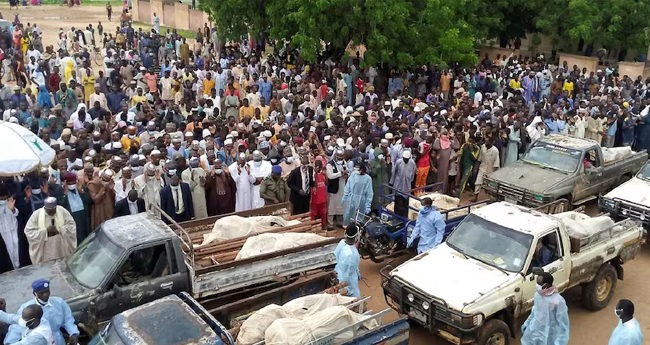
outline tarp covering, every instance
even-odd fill
[[[244,321],[240,329],[236,342],[237,345],[250,345],[264,340],[264,334],[267,329],[275,320],[285,318],[296,318],[300,319],[314,314],[330,307],[347,304],[355,300],[355,298],[343,296],[336,294],[317,294],[298,298],[288,302],[283,306],[272,304],[263,308],[256,312]]]
[[[215,241],[222,241],[240,237],[256,235],[274,229],[300,224],[301,222],[297,220],[288,221],[281,217],[277,216],[261,216],[251,217],[230,216],[221,218],[216,221],[211,232],[205,235],[202,244],[195,247],[200,247]]]
[[[334,306],[318,312],[302,319],[285,318],[274,321],[268,328],[265,333],[265,341],[266,345],[302,345],[329,335],[358,322],[366,320],[366,322],[351,330],[341,333],[334,338],[334,343],[340,343],[355,336],[358,329],[362,326],[366,329],[372,329],[378,326],[376,321],[368,316],[356,313],[343,306]]]
[[[614,221],[608,216],[604,215],[603,216],[591,217],[590,216],[579,212],[571,211],[557,214],[555,216],[562,219],[567,229],[569,236],[575,238],[586,238],[598,233],[614,225]]]
[[[433,204],[440,212],[460,207],[460,199],[453,197],[440,193],[431,193],[419,196],[420,199],[427,197],[432,199]],[[409,206],[418,210],[422,207],[420,201],[414,198],[409,198]],[[467,209],[455,211],[449,214],[449,219],[450,219],[465,215],[467,214]],[[416,220],[419,212],[409,209],[409,220]],[[394,212],[394,203],[389,203],[386,207],[389,211]]]
[[[269,253],[288,249],[328,240],[329,238],[310,233],[263,233],[247,239],[234,260],[240,260]]]

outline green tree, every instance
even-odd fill
[[[220,35],[226,38],[236,38],[247,32],[256,33],[265,31],[270,39],[288,43],[290,47],[299,49],[302,57],[309,61],[315,61],[324,50],[338,60],[356,47],[365,50],[364,63],[374,65],[383,63],[390,67],[401,68],[432,63],[444,65],[449,61],[459,61],[465,65],[477,61],[474,52],[475,30],[465,19],[467,3],[477,4],[479,0],[317,0],[307,2],[299,0],[206,0],[201,3],[201,8],[209,13],[216,24]]]

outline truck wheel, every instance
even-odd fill
[[[509,345],[511,336],[509,328],[506,323],[501,320],[497,319],[489,319],[481,328],[477,340],[474,345]]]
[[[612,298],[617,284],[617,274],[615,269],[611,264],[607,263],[600,267],[594,279],[582,287],[582,296],[584,305],[588,310],[597,311],[604,309],[608,304]]]

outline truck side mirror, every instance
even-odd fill
[[[124,293],[124,289],[117,284],[114,284],[112,289],[113,293],[113,298],[119,299],[122,298],[122,297]]]
[[[538,267],[534,267],[532,270],[533,275],[539,276],[540,275],[545,272],[544,271],[543,268]]]

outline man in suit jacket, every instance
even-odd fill
[[[115,204],[113,218],[118,217],[138,214],[146,211],[145,203],[143,199],[138,197],[138,192],[133,189],[128,192],[127,197],[119,201]]]
[[[176,222],[181,222],[190,220],[194,218],[194,212],[190,187],[187,183],[181,183],[178,175],[174,174],[169,179],[170,183],[160,191],[160,197],[161,209]],[[163,214],[162,218],[166,223],[170,223],[168,219]]]
[[[310,201],[311,197],[310,193],[311,189],[314,185],[314,174],[313,167],[309,166],[309,159],[307,155],[300,157],[301,165],[290,172],[287,180],[287,184],[291,191],[290,200],[293,206],[293,215],[310,212]]]

